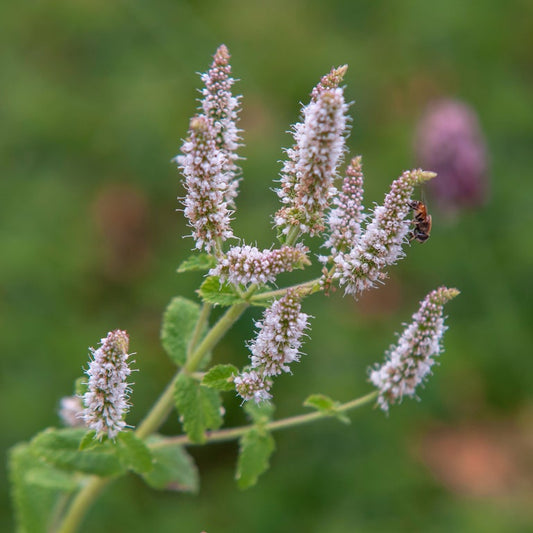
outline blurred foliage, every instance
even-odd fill
[[[532,469],[525,450],[531,451],[532,302],[533,276],[531,148],[533,141],[532,83],[533,4],[525,0],[473,2],[388,2],[335,0],[282,2],[135,0],[31,0],[0,3],[1,131],[0,283],[2,450],[58,422],[56,413],[60,397],[70,393],[87,360],[87,349],[113,328],[128,329],[137,365],[130,423],[138,422],[173,372],[158,340],[161,314],[173,295],[193,296],[202,275],[174,272],[191,248],[175,197],[183,194],[175,166],[171,164],[195,107],[199,77],[220,42],[228,45],[244,106],[241,125],[245,129],[244,174],[234,227],[237,234],[264,247],[273,242],[270,217],[277,207],[271,188],[290,138],[286,133],[315,82],[333,65],[350,64],[345,80],[354,118],[349,149],[364,156],[367,207],[380,200],[392,178],[415,164],[412,143],[416,123],[427,103],[440,96],[466,100],[479,114],[491,157],[491,199],[485,207],[450,218],[433,211],[433,235],[425,245],[414,245],[384,287],[355,302],[338,294],[310,298],[305,311],[315,316],[303,361],[275,384],[278,417],[297,413],[309,393],[321,392],[343,402],[368,391],[366,368],[380,359],[402,321],[407,321],[424,294],[440,284],[459,287],[463,294],[450,305],[446,352],[418,403],[409,401],[386,417],[368,408],[354,414],[351,427],[330,421],[277,434],[272,467],[255,488],[242,493],[233,481],[237,443],[193,449],[202,477],[199,497],[156,493],[132,478],[119,481],[90,512],[84,530],[105,525],[105,530],[215,532],[325,531],[329,533],[392,531],[523,531],[531,529]],[[216,362],[245,363],[244,341],[252,336],[251,320],[242,320],[213,356]],[[469,454],[428,455],[440,435],[453,436]],[[233,425],[244,422],[236,399],[227,397],[227,421]],[[2,482],[1,522],[10,531],[11,514],[6,485]],[[463,440],[464,428],[475,428],[481,438]],[[174,416],[164,428],[174,433],[180,429]]]

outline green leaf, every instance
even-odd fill
[[[165,350],[172,360],[179,366],[183,366],[186,361],[188,346],[194,332],[197,321],[200,314],[200,305],[183,297],[176,297],[171,300],[164,314],[161,335],[162,344]]]
[[[79,483],[74,473],[56,469],[49,466],[44,466],[30,469],[26,472],[25,479],[26,483],[47,489],[50,489],[63,492],[71,492],[75,490],[79,487]]]
[[[199,290],[197,291],[203,301],[214,305],[229,306],[243,301],[235,288],[227,282],[221,285],[218,276],[210,276],[203,282]]]
[[[178,273],[181,273],[189,271],[206,271],[215,266],[217,261],[214,256],[202,253],[190,256],[181,263],[177,270]]]
[[[306,399],[303,406],[311,407],[319,411],[325,415],[337,418],[340,421],[346,424],[350,424],[350,420],[339,408],[341,404],[322,394],[313,394]]]
[[[17,526],[17,531],[27,533],[48,533],[53,513],[59,497],[66,492],[70,492],[75,487],[69,482],[72,478],[69,473],[59,472],[34,454],[29,444],[24,443],[16,446],[10,450],[8,464]],[[63,480],[59,481],[57,476],[63,474]]]
[[[75,395],[80,397],[84,395],[87,392],[88,388],[87,378],[86,376],[84,377],[80,377],[76,379],[75,384]]]
[[[185,374],[180,374],[176,382],[175,391],[175,404],[185,431],[192,442],[199,443],[205,443],[205,431],[209,429],[218,429],[222,423],[220,394],[216,391],[203,386],[195,379]]]
[[[234,365],[228,364],[221,364],[213,367],[205,374],[202,380],[202,384],[204,386],[222,391],[227,391],[234,390],[233,376],[238,375],[239,371]]]
[[[96,433],[94,430],[90,430],[84,435],[80,443],[79,448],[80,451],[98,446],[100,442],[96,437]]]
[[[304,402],[304,406],[311,407],[323,412],[329,411],[333,410],[335,406],[335,402],[329,397],[325,395],[321,394],[313,394],[308,397]]]
[[[86,429],[80,428],[67,428],[65,429],[49,429],[37,435],[30,443],[32,452],[47,462],[61,469],[79,471],[100,476],[108,476],[123,473],[125,469],[117,456],[116,448],[111,441],[101,442],[97,441],[93,447],[81,451],[79,448],[86,435]]]
[[[118,451],[118,456],[123,466],[128,469],[140,474],[146,473],[151,471],[153,467],[153,459],[150,450],[142,440],[136,437],[132,431],[124,431],[118,435],[116,443]]]
[[[271,421],[275,410],[275,406],[271,403],[267,402],[263,402],[257,405],[254,401],[249,401],[244,404],[244,409],[251,419],[256,425],[263,425]]]
[[[238,486],[242,489],[248,488],[256,484],[258,478],[262,473],[268,469],[270,456],[275,448],[275,443],[272,435],[268,432],[255,428],[250,430],[241,437],[240,442],[239,456],[236,475]]]
[[[153,469],[149,472],[142,474],[143,478],[148,485],[155,489],[162,490],[167,490],[197,493],[199,488],[199,478],[197,468],[192,458],[181,445],[173,444],[160,444],[161,440],[159,437],[152,436],[148,440],[153,459]]]

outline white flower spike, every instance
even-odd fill
[[[97,350],[91,349],[93,358],[86,373],[89,377],[88,390],[83,397],[85,408],[83,417],[87,426],[95,431],[100,440],[105,434],[112,440],[127,426],[124,419],[129,407],[128,397],[130,390],[127,379],[131,372],[127,362],[128,358],[129,337],[125,331],[117,330],[108,333],[105,338],[101,339],[101,345]]]
[[[404,396],[415,397],[415,388],[422,383],[431,372],[435,357],[439,355],[442,351],[441,341],[447,328],[444,324],[443,305],[458,295],[459,291],[453,288],[442,287],[429,293],[421,303],[418,311],[413,315],[411,323],[405,328],[396,345],[391,347],[387,353],[387,361],[370,372],[370,381],[379,389],[378,405],[385,411],[389,411],[389,406],[400,402]]]

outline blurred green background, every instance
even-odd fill
[[[160,315],[173,294],[193,295],[201,276],[174,272],[192,244],[180,236],[187,231],[175,197],[183,194],[172,158],[176,154],[196,105],[199,71],[205,71],[218,44],[225,43],[231,51],[237,91],[243,94],[244,172],[234,229],[237,235],[266,247],[273,241],[270,216],[278,207],[271,180],[277,179],[284,148],[292,143],[286,132],[316,81],[333,66],[349,63],[346,92],[354,118],[349,152],[364,155],[366,206],[381,200],[392,178],[414,165],[413,138],[416,124],[428,102],[437,97],[462,98],[478,112],[490,153],[491,194],[485,206],[448,216],[434,210],[432,239],[411,248],[405,260],[392,270],[389,284],[356,302],[339,294],[311,297],[304,309],[315,317],[303,361],[274,385],[278,417],[304,412],[301,403],[309,393],[321,392],[343,401],[368,392],[367,367],[378,361],[426,292],[442,284],[459,287],[463,294],[450,304],[446,350],[419,401],[406,401],[387,417],[369,407],[354,413],[351,427],[331,421],[279,433],[271,468],[253,489],[241,493],[232,480],[237,451],[234,443],[191,450],[200,465],[202,486],[199,496],[152,492],[134,477],[118,481],[91,511],[82,528],[109,531],[259,532],[524,531],[533,529],[532,401],[533,347],[533,270],[531,149],[533,145],[533,3],[525,0],[473,2],[277,1],[154,1],[46,0],[0,3],[1,141],[0,286],[2,450],[57,422],[57,407],[87,363],[87,349],[113,328],[129,330],[137,366],[130,423],[138,422],[173,372],[158,342]],[[245,364],[254,313],[242,319],[214,356],[216,360]],[[3,464],[0,524],[13,529]],[[227,396],[228,423],[243,423],[237,400]],[[180,427],[174,417],[163,429],[176,433]]]

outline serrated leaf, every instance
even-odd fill
[[[211,388],[222,391],[227,391],[234,390],[233,376],[238,375],[239,371],[234,365],[228,364],[221,364],[213,367],[203,376],[202,385]]]
[[[176,297],[172,299],[164,313],[161,334],[161,339],[163,347],[172,360],[179,366],[183,366],[186,361],[188,346],[194,332],[200,313],[200,305],[192,301],[182,297]]]
[[[195,379],[183,373],[181,373],[176,381],[175,390],[175,403],[185,431],[192,442],[199,443],[205,443],[205,431],[209,429],[218,429],[222,423],[220,394],[215,390],[203,386]]]
[[[177,270],[178,273],[181,273],[189,271],[206,271],[212,268],[216,265],[217,260],[214,256],[202,253],[203,254],[199,254],[193,255],[184,260],[179,266]]]
[[[59,468],[67,470],[75,470],[100,476],[109,476],[122,473],[126,470],[121,464],[116,452],[116,447],[109,441],[101,443],[93,447],[83,450],[79,449],[82,440],[85,436],[87,429],[79,428],[67,428],[65,429],[49,429],[37,435],[30,443],[32,452],[47,462]]]
[[[139,474],[143,474],[151,471],[153,467],[153,460],[151,452],[144,442],[140,439],[136,437],[134,433],[130,431],[124,431],[119,434],[116,442],[119,459],[124,467]]]
[[[159,444],[162,440],[157,437],[151,437],[148,441],[153,459],[153,468],[150,472],[142,474],[143,478],[148,485],[155,489],[162,490],[167,490],[197,493],[199,488],[199,478],[197,468],[192,458],[181,445],[173,444]]]
[[[17,526],[17,531],[27,533],[48,533],[52,514],[59,496],[65,492],[44,486],[38,483],[32,482],[30,472],[43,468],[49,471],[53,468],[47,465],[32,452],[30,445],[24,443],[16,446],[9,451],[9,474],[12,487],[12,496],[14,504]]]
[[[269,468],[269,459],[275,448],[275,443],[273,437],[269,432],[259,430],[255,427],[246,433],[240,438],[239,456],[236,475],[237,485],[242,489],[248,488],[256,484],[258,477]]]
[[[350,420],[343,412],[339,410],[340,403],[323,394],[313,394],[306,399],[303,406],[311,407],[319,411],[325,415],[337,418],[340,421],[346,424],[350,424]]]
[[[237,303],[242,302],[242,298],[231,284],[227,283],[221,284],[218,276],[210,276],[204,281],[197,292],[204,301],[213,305],[230,306]]]
[[[271,421],[275,410],[275,406],[269,402],[263,402],[257,405],[254,401],[249,401],[244,404],[244,409],[254,423],[258,425],[263,425]]]

